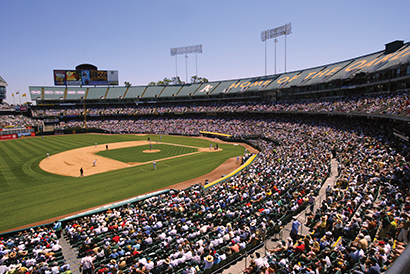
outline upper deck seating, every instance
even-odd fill
[[[185,86],[184,84],[182,88],[177,95],[177,97],[188,96],[189,96],[193,94],[198,90],[201,85],[202,84],[186,84]]]
[[[87,94],[86,98],[84,99],[105,99],[105,98],[107,91],[108,88],[106,87],[97,87],[93,88],[89,88]]]
[[[146,98],[154,98],[159,96],[163,90],[164,90],[165,86],[148,86],[144,92],[141,97]]]
[[[145,86],[134,86],[136,87],[131,86],[126,93],[124,97],[126,99],[131,99],[140,98],[147,87]]]
[[[110,87],[107,94],[106,99],[119,99],[123,98],[127,88],[125,87]]]

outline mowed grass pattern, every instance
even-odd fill
[[[161,150],[157,152],[148,153],[143,151],[150,150],[150,145],[146,145],[136,146],[118,149],[109,150],[101,151],[95,154],[105,157],[109,158],[126,163],[135,162],[142,163],[159,159],[169,158],[170,157],[192,153],[198,151],[198,149],[194,148],[187,147],[179,145],[171,145],[156,143],[152,145],[154,150]]]
[[[160,138],[154,135],[139,136],[131,135],[114,135],[78,134],[76,135],[53,136],[18,139],[0,142],[0,198],[2,209],[0,216],[0,231],[6,230],[93,207],[136,196],[194,178],[210,172],[229,158],[243,154],[244,150],[243,146],[236,146],[229,144],[218,144],[223,150],[216,153],[209,153],[205,152],[157,162],[157,170],[153,170],[152,164],[147,164],[85,177],[69,177],[48,173],[39,168],[39,164],[46,156],[47,151],[50,155],[73,149],[88,146],[94,146],[95,142],[102,145],[118,142],[145,140],[150,137],[152,141]],[[210,141],[193,138],[166,135],[162,137],[162,142],[197,147],[209,148]]]

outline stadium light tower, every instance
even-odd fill
[[[198,76],[197,56],[198,53],[202,53],[202,44],[198,45],[192,46],[189,46],[176,48],[172,48],[170,49],[171,55],[176,57],[176,77],[178,77],[177,64],[177,55],[181,55],[184,54],[186,59],[186,83],[188,83],[188,79],[187,62],[188,54],[193,53],[197,54],[196,55],[196,76]]]
[[[276,73],[276,46],[277,40],[276,38],[280,36],[285,35],[285,74],[286,72],[286,36],[292,33],[292,30],[291,23],[288,23],[284,25],[273,29],[267,30],[261,32],[261,38],[262,42],[265,42],[265,77],[267,74],[267,40],[270,39],[275,38],[275,75]]]

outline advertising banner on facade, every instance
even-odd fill
[[[54,70],[53,75],[54,73],[54,85],[66,85],[66,74],[65,70]]]
[[[0,140],[5,140],[16,139],[18,138],[17,134],[7,134],[5,135],[0,135]]]

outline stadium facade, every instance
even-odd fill
[[[196,84],[157,86],[93,86],[29,86],[31,101],[36,101],[37,105],[58,106],[68,103],[75,104],[82,104],[83,102],[99,104],[114,103],[118,104],[141,103],[161,103],[181,101],[240,100],[272,100],[303,99],[342,96],[347,96],[353,94],[386,91],[392,91],[410,88],[410,44],[402,41],[395,41],[385,45],[385,49],[380,51],[344,61],[286,73],[264,76]]]

